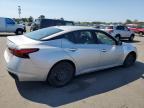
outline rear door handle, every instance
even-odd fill
[[[71,48],[68,50],[74,52],[78,49],[75,48]]]
[[[106,49],[102,49],[101,52],[107,52],[107,50]]]

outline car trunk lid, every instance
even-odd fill
[[[21,35],[19,36],[11,36],[7,37],[7,45],[11,47],[12,46],[16,46],[14,47],[26,44],[34,43],[38,43],[38,41],[34,40],[31,39],[24,36],[25,35]]]

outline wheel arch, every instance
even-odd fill
[[[136,59],[137,57],[137,53],[134,51],[130,51],[132,52],[129,52],[126,56],[124,60],[126,59],[128,55],[132,54]]]
[[[66,59],[58,61],[57,62],[53,64],[48,73],[47,78],[48,78],[52,69],[58,64],[62,62],[67,62],[71,64],[73,66],[74,70],[74,77],[76,74],[76,65],[75,64],[72,60]],[[47,79],[46,78],[46,80],[47,80]]]

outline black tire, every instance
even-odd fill
[[[119,34],[115,36],[115,38],[118,42],[121,38],[121,37]]]
[[[129,38],[129,41],[133,41],[135,36],[133,33]]]
[[[15,35],[22,35],[24,31],[23,29],[17,29],[15,33],[17,34]]]
[[[48,83],[52,86],[55,87],[61,87],[67,84],[73,79],[74,75],[74,70],[75,72],[73,65],[68,62],[63,61],[65,62],[61,62],[55,65],[51,70],[47,78]]]
[[[136,59],[136,55],[132,53],[128,54],[123,64],[124,67],[128,67],[133,65],[135,63]]]

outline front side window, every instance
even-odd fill
[[[115,41],[104,33],[100,32],[95,32],[97,37],[98,42],[101,44],[111,45],[115,45],[117,43]]]
[[[6,24],[10,25],[14,25],[15,23],[12,19],[8,18],[6,18]]]

